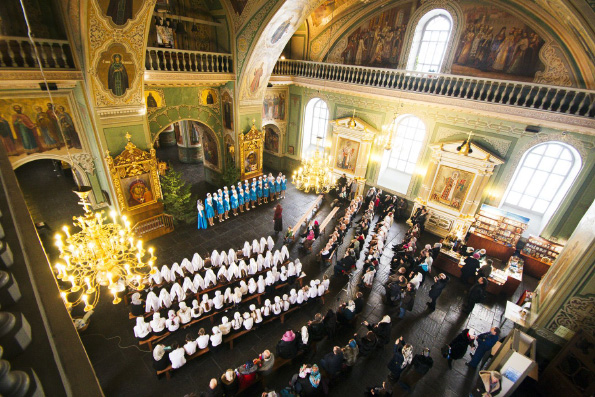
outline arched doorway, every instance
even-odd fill
[[[209,126],[197,120],[187,119],[174,122],[166,126],[155,136],[153,145],[156,149],[156,155],[159,161],[167,163],[170,167],[181,173],[183,180],[192,185],[192,192],[197,194],[201,197],[213,188],[222,170],[223,158],[222,148],[217,136]]]

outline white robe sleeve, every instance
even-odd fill
[[[242,251],[244,256],[246,257],[250,257],[251,252],[251,248],[250,244],[246,241],[245,243]]]
[[[189,291],[195,294],[196,292],[197,294],[197,289],[194,285],[192,281],[189,277],[185,277],[184,280],[182,288],[186,293]]]
[[[220,265],[219,259],[219,255],[217,251],[215,250],[214,250],[211,255],[211,266],[214,267],[219,267]]]
[[[160,271],[156,271],[155,273],[150,275],[149,280],[151,282],[157,285],[161,284],[163,280],[162,276]]]
[[[165,265],[163,265],[161,269],[161,275],[164,280],[168,283],[172,281],[172,276],[169,268]]]
[[[194,271],[194,273],[203,268],[204,264],[204,261],[201,256],[197,253],[195,253],[192,260],[192,264]]]
[[[159,299],[159,304],[160,308],[169,308],[171,305],[171,298],[169,292],[164,288],[160,290]]]
[[[191,262],[186,258],[185,257],[182,261],[181,266],[182,269],[186,269],[189,274],[193,274],[194,273],[194,269]]]
[[[220,253],[220,260],[222,264],[229,265],[229,263],[227,255],[225,251],[222,251],[221,255]]]
[[[263,237],[261,237],[260,242],[260,252],[264,252],[267,248],[267,240]]]
[[[150,291],[147,295],[145,306],[145,310],[147,313],[159,310],[160,302],[156,294],[152,291]]]
[[[237,262],[237,258],[236,251],[233,249],[229,249],[227,257],[230,262]]]
[[[273,249],[275,244],[274,241],[271,236],[268,236],[267,240],[267,244],[268,248],[269,251]]]

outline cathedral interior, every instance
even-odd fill
[[[322,370],[323,387],[300,395],[356,396],[387,383],[394,395],[473,396],[485,382],[462,358],[448,363],[441,352],[454,337],[471,329],[483,334],[498,326],[501,339],[482,366],[501,375],[502,396],[593,396],[595,384],[595,1],[581,0],[4,0],[0,9],[0,285],[0,395],[18,396],[198,396],[209,392],[209,382],[232,369],[239,380],[240,394],[254,396],[288,388],[303,364],[320,364],[328,353],[366,335],[368,325],[391,317],[390,342],[335,376]],[[155,345],[171,350],[241,312],[262,304],[260,293],[160,336],[138,337],[137,319],[151,320],[149,305],[140,316],[131,312],[133,292],[157,292],[155,276],[163,266],[196,266],[198,256],[216,268],[214,252],[242,251],[245,242],[270,238],[267,248],[303,265],[299,283],[308,286],[329,279],[325,294],[274,319],[223,338],[223,344],[187,355],[183,367],[155,372]],[[286,363],[277,361],[273,371],[248,384],[244,366],[268,348],[272,353],[290,328],[297,332],[318,314],[337,310],[359,292],[363,292],[364,306],[354,319]],[[404,318],[387,300],[395,247],[407,239],[424,209],[417,248],[442,243]],[[384,236],[371,283],[363,282],[368,269],[365,253],[345,272],[335,270],[351,252],[350,241],[359,235],[371,188],[404,204]],[[494,263],[485,298],[468,313],[464,310],[470,287],[458,246],[481,248]],[[390,376],[394,341],[402,336],[419,356],[428,347],[434,367],[411,387]],[[232,203],[259,178],[283,191],[237,211]],[[327,243],[358,195],[365,204],[350,218],[344,239],[326,261]],[[92,232],[102,217],[121,230],[103,246],[98,234],[85,242],[70,237]],[[444,271],[450,280],[432,311],[426,306],[435,278]],[[367,252],[386,215],[376,212],[366,238]],[[296,284],[273,285],[262,299],[290,293]],[[308,221],[322,224],[320,236],[308,242]],[[274,220],[278,203],[283,207],[281,234]],[[225,218],[216,207],[225,186]],[[284,238],[287,227],[295,225],[296,239]],[[311,179],[300,179],[314,167],[318,173]],[[214,225],[205,223],[214,207]],[[340,187],[347,184],[347,198],[342,199]],[[78,272],[78,257],[88,273]],[[194,291],[199,302],[208,294]],[[239,270],[231,285],[243,279]]]

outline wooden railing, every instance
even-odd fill
[[[33,46],[27,37],[0,36],[0,68],[38,68],[37,56]],[[61,40],[39,39],[35,38],[35,43],[41,64],[44,68],[55,69],[75,69],[75,65],[73,60],[69,42],[65,40]]]
[[[165,71],[188,72],[211,73],[233,73],[233,68],[232,55],[225,53],[218,53],[195,51],[149,47],[146,52],[145,68],[149,71]]]
[[[156,216],[140,221],[133,226],[132,230],[137,237],[147,241],[171,232],[174,230],[173,216],[163,213]]]
[[[590,118],[595,117],[595,91],[569,87],[551,86],[527,82],[519,82],[443,74],[424,73],[402,70],[314,62],[295,60],[279,60],[273,71],[273,75],[301,77],[361,85],[386,89],[475,101],[532,109]]]

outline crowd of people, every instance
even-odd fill
[[[285,176],[281,173],[275,178],[270,172],[268,176],[253,178],[251,183],[245,179],[244,184],[238,182],[237,186],[224,187],[213,194],[208,193],[204,203],[200,200],[197,201],[198,219],[198,229],[205,229],[209,226],[214,226],[214,218],[218,218],[219,223],[229,219],[230,211],[234,216],[254,208],[259,205],[284,198],[287,187],[287,181]]]

